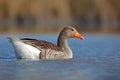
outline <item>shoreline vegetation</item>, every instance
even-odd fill
[[[26,33],[31,34],[43,34],[41,33],[46,34],[53,33],[54,34],[58,34],[63,27],[34,27],[36,28],[32,27],[27,28],[29,27],[25,28],[26,27],[18,27],[8,28],[0,27],[0,34],[18,34],[22,33],[20,34],[24,33],[28,34]],[[77,26],[77,30],[80,32],[85,33],[89,33],[102,34],[116,34],[120,35],[120,31],[119,30],[117,31],[112,31],[108,30],[110,31],[105,31],[98,29],[88,29],[78,28]]]
[[[66,25],[76,25],[73,27],[77,26],[80,31],[85,32],[96,32],[107,33],[105,32],[112,33],[120,33],[120,4],[119,6],[120,1],[118,0],[51,0],[53,1],[49,0],[0,0],[0,33],[14,33],[23,32],[28,33],[26,32],[33,33],[48,33],[53,32],[51,33],[58,32],[63,27]]]

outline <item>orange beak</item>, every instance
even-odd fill
[[[84,38],[81,34],[80,35],[77,31],[74,36],[74,37],[78,38],[82,40],[84,40]]]

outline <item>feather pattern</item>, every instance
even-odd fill
[[[40,56],[39,54],[39,59],[45,60],[48,59],[56,59],[54,58],[58,59],[62,59],[64,57],[64,53],[63,53],[61,48],[49,42],[40,40],[32,39],[27,38],[24,38],[20,40],[25,43],[33,46],[41,51]]]
[[[32,39],[26,38],[22,38],[24,39],[20,39],[25,43],[31,45],[41,50],[42,49],[50,49],[58,51],[62,51],[63,50],[59,47],[49,42],[41,40]]]

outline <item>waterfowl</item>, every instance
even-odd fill
[[[69,46],[68,47],[67,39],[72,38],[78,38],[82,40],[85,38],[79,33],[78,32],[74,27],[70,26],[64,28],[63,29],[60,33],[57,41],[57,45],[53,44],[50,42],[45,41],[41,40],[32,39],[26,38],[20,39],[16,37],[9,37],[9,39],[13,46],[15,51],[15,56],[16,54],[17,59],[31,59],[40,60],[38,59],[43,60],[49,60],[64,59],[69,59],[73,58],[73,54]]]

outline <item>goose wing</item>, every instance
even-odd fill
[[[31,39],[27,38],[24,38],[20,40],[25,43],[35,47],[39,49],[39,50],[44,49],[49,49],[58,51],[62,51],[60,50],[62,49],[57,46],[49,42],[41,40]]]

